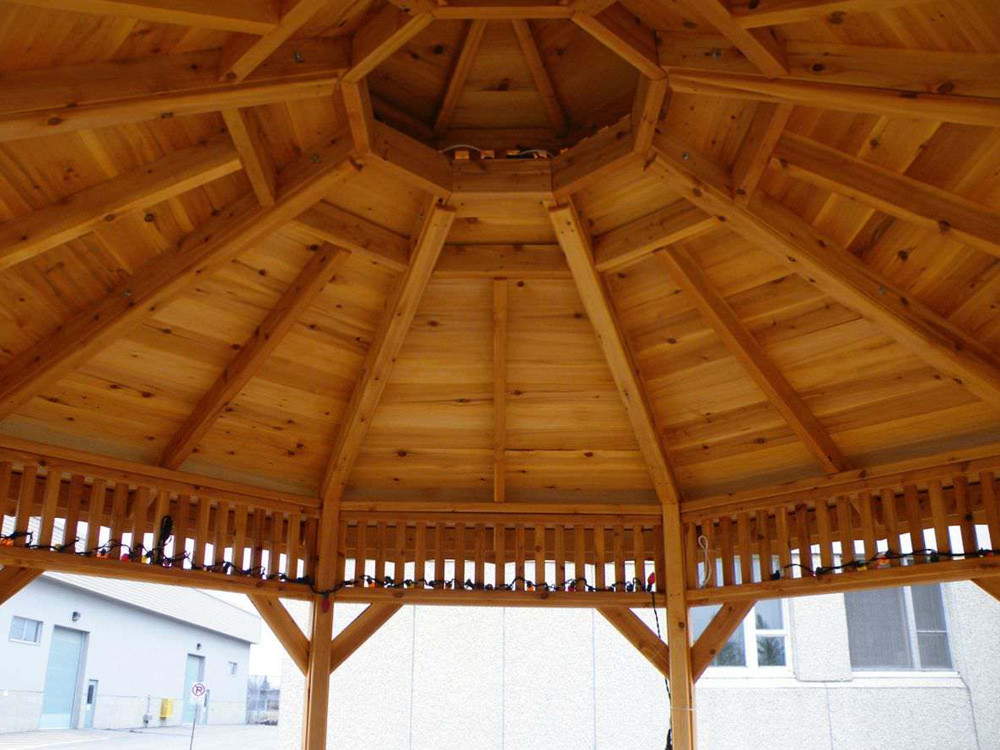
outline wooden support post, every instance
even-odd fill
[[[683,534],[678,503],[664,503],[662,515],[663,520],[667,595],[667,626],[670,668],[671,706],[671,724],[675,750],[695,750],[697,745],[694,698],[694,676],[690,638],[688,605],[686,599],[686,581],[683,548]]]
[[[506,379],[507,365],[507,340],[508,292],[506,279],[495,279],[493,285],[493,356],[494,408],[494,501],[503,502],[505,498],[506,405],[507,387]]]
[[[316,597],[313,602],[312,611],[311,641],[306,676],[305,709],[302,750],[325,750],[327,732],[333,625],[333,598]]]
[[[43,571],[13,566],[5,566],[0,571],[0,605],[6,602],[41,575]]]
[[[622,607],[600,607],[597,611],[646,658],[664,677],[669,679],[669,648],[642,620],[629,609]]]

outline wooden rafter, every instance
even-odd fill
[[[598,271],[605,273],[636,262],[658,249],[700,234],[718,225],[718,220],[702,211],[685,200],[679,199],[654,212],[598,237],[594,241],[594,258]]]
[[[452,69],[445,94],[438,111],[434,127],[435,135],[440,136],[448,130],[455,110],[466,83],[470,71],[486,29],[487,21],[478,19],[469,22],[465,38],[460,52]]]
[[[666,458],[652,411],[623,333],[618,325],[612,303],[599,272],[594,264],[591,239],[576,209],[570,202],[550,209],[550,216],[558,241],[565,255],[586,312],[592,324],[618,390],[657,494],[663,503],[678,503],[680,495],[675,478]]]
[[[631,117],[631,121],[633,132],[633,150],[644,159],[652,145],[652,140],[666,101],[668,90],[668,83],[666,79],[651,79],[640,74]]]
[[[387,5],[356,32],[353,39],[351,68],[344,74],[344,80],[354,82],[359,81],[428,26],[434,19],[430,13],[409,14],[391,5]]]
[[[327,740],[327,726],[329,710],[329,691],[331,667],[334,605],[332,599],[313,597],[309,657],[306,673],[305,692],[305,714],[303,724],[303,750],[326,750]]]
[[[249,599],[263,619],[282,645],[288,655],[303,674],[308,671],[310,645],[309,641],[278,598],[249,594]]]
[[[683,4],[704,18],[729,40],[763,73],[770,76],[782,76],[788,73],[783,46],[771,30],[748,29],[738,24],[725,0],[684,0]]]
[[[175,251],[154,258],[121,283],[107,296],[84,309],[50,336],[15,357],[0,378],[0,415],[8,415],[65,374],[154,313],[163,303],[184,291],[206,273],[227,262],[259,239],[274,231],[316,203],[332,186],[354,173],[355,168],[349,159],[351,148],[350,138],[344,133],[318,152],[304,156],[300,164],[287,167],[294,180],[280,186],[275,206],[260,207],[251,196],[236,201],[200,229],[183,240]]]
[[[540,96],[553,129],[558,136],[565,133],[568,127],[567,119],[563,108],[544,63],[530,26],[527,20],[520,18],[512,21],[513,28],[533,80]]]
[[[225,48],[220,69],[222,81],[241,82],[314,16],[319,11],[330,6],[334,0],[294,0],[285,3],[286,9],[275,28],[258,37],[247,36],[234,38]],[[341,10],[346,11],[355,0],[336,0]]]
[[[628,608],[620,607],[600,607],[597,611],[652,664],[664,677],[669,679],[669,648],[641,619]]]
[[[505,498],[505,479],[506,469],[505,454],[507,442],[506,427],[507,397],[507,347],[508,325],[508,281],[504,278],[493,280],[493,426],[493,498],[495,502],[503,502]]]
[[[809,21],[826,16],[839,16],[842,23],[844,14],[876,12],[915,4],[913,0],[771,0],[767,2],[753,2],[749,0],[738,0],[731,5],[731,11],[735,22],[744,28],[751,28]]]
[[[735,201],[742,205],[748,203],[766,169],[778,140],[784,130],[793,108],[791,104],[779,104],[762,102],[757,105],[757,109],[738,151],[732,167],[733,192]]]
[[[272,0],[214,0],[210,4],[200,0],[12,0],[18,4],[48,9],[126,18],[159,23],[252,34],[267,34],[277,26],[279,17],[276,5]]]
[[[2,605],[26,587],[42,574],[42,571],[9,565],[5,564],[0,570],[0,605]]]
[[[196,447],[223,410],[240,392],[296,324],[348,258],[350,252],[330,245],[315,248],[314,254],[247,341],[240,346],[238,353],[199,401],[188,418],[168,442],[161,456],[160,464],[168,468],[177,469]]]
[[[267,144],[263,136],[260,123],[253,111],[249,109],[222,110],[222,115],[248,179],[261,205],[269,206],[274,204],[277,178],[277,170]]]
[[[339,667],[373,635],[400,609],[402,605],[387,603],[373,603],[357,616],[332,641],[331,648],[330,669],[331,673]]]
[[[380,122],[375,122],[372,133],[372,149],[367,158],[378,160],[380,168],[397,178],[419,189],[443,198],[449,197],[452,190],[452,161],[446,156],[418,141]]]
[[[339,429],[337,439],[321,487],[321,496],[327,504],[339,501],[392,369],[455,217],[454,209],[434,203],[428,210],[422,226],[413,243],[409,264],[397,282],[394,290],[386,305],[380,325],[374,336],[361,372],[360,381],[356,384]]]
[[[735,630],[743,622],[754,606],[753,600],[724,604],[692,646],[692,660],[695,680],[701,677]]]
[[[847,461],[826,430],[742,322],[723,295],[721,295],[684,247],[674,246],[657,253],[672,277],[676,281],[733,354],[797,435],[818,460],[825,471],[833,473],[847,469]]]
[[[172,152],[154,161],[71,195],[66,199],[0,225],[0,270],[28,260],[131,212],[151,206],[241,169],[240,161],[233,146],[224,140],[217,140]]]
[[[103,62],[4,74],[4,95],[0,99],[0,142],[258,105],[327,96],[349,63],[348,42],[335,40],[310,40],[280,49],[241,83],[219,84],[218,74],[222,50],[163,55],[124,61]],[[295,63],[294,51],[303,62]]]
[[[759,191],[746,209],[733,203],[727,173],[675,138],[658,133],[655,144],[658,154],[652,173],[662,176],[670,186],[707,213],[725,218],[729,228],[749,241],[778,257],[797,273],[843,304],[860,312],[933,367],[957,378],[982,399],[995,406],[1000,406],[1000,362],[991,351],[894,285],[855,256],[820,234],[803,219]]]
[[[370,153],[374,136],[375,120],[370,93],[366,78],[359,81],[342,81],[340,86],[349,125],[358,155],[362,157]]]
[[[778,103],[787,103],[833,110],[915,118],[988,127],[993,127],[1000,117],[1000,98],[977,96],[958,96],[951,94],[820,82],[733,74],[678,70],[670,73],[670,86],[677,92]]]
[[[637,23],[634,18],[621,6],[610,7],[595,16],[584,12],[575,12],[572,17],[573,22],[593,37],[632,65],[648,78],[655,80],[667,77],[665,72],[658,64],[655,36],[653,31]]]
[[[990,254],[1000,257],[1000,211],[845,153],[799,135],[787,133],[778,142],[773,156],[786,174],[866,204],[871,207],[946,236]]]
[[[325,202],[319,202],[286,225],[282,231],[289,233],[294,230],[305,235],[304,239],[317,240],[334,244],[373,262],[396,271],[404,271],[408,265],[410,252],[407,238]]]

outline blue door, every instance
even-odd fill
[[[39,725],[41,729],[56,728],[67,729],[72,727],[78,699],[85,638],[84,632],[54,626],[46,674],[41,715]]]
[[[193,684],[204,680],[205,666],[204,657],[189,654],[187,658],[183,699],[182,723],[189,723],[194,721],[196,708],[191,695],[191,688]],[[203,708],[200,713],[199,723],[205,724],[207,711]]]

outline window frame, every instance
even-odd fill
[[[8,632],[8,641],[13,643],[36,646],[40,646],[42,640],[43,634],[44,621],[37,620],[32,618],[15,615],[11,618],[10,628]],[[29,640],[14,637],[13,633],[14,623],[18,620],[22,621],[21,633],[24,634],[24,627],[23,623],[34,623],[36,626],[35,630],[36,640]]]
[[[227,661],[227,669],[229,676],[238,676],[238,672],[239,666],[238,662],[234,661]]]
[[[780,601],[783,629],[768,629],[758,628],[756,622],[756,603],[741,624],[743,632],[744,657],[745,661],[743,665],[718,665],[713,662],[709,664],[704,673],[704,677],[779,677],[787,677],[793,674],[793,657],[788,600],[783,598],[771,601]],[[783,637],[784,641],[785,665],[760,666],[757,649],[757,636]]]

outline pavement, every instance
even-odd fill
[[[110,750],[188,750],[191,740],[191,727],[171,727],[162,729],[105,731],[99,730],[47,731],[0,735],[0,750],[33,750],[45,748],[65,748],[69,750],[94,750],[106,748]],[[277,746],[277,726],[219,726],[209,727],[199,726],[195,732],[193,748],[197,750],[247,750],[259,748],[273,748]]]

